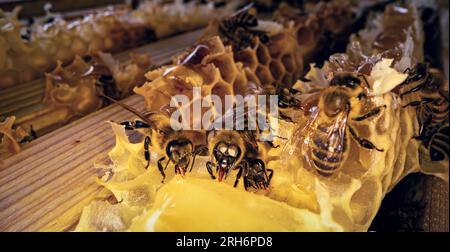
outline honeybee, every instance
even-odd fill
[[[301,102],[297,96],[297,95],[301,93],[300,91],[293,88],[284,88],[280,85],[279,84],[277,90],[276,94],[278,95],[278,103],[279,115],[281,119],[291,122],[294,122],[293,118],[291,118],[290,114],[292,114],[292,111],[297,111],[302,110],[302,106]]]
[[[349,118],[350,112],[352,111],[351,100],[356,98],[358,100],[368,99],[367,90],[360,78],[349,73],[344,73],[336,76],[332,79],[329,86],[321,91],[311,96],[305,103],[307,105],[304,112],[309,118],[304,128],[299,128],[293,135],[283,151],[284,154],[292,155],[291,148],[301,147],[302,152],[310,166],[316,170],[321,175],[327,177],[332,175],[341,168],[347,159],[349,154],[349,136],[363,148],[383,152],[384,150],[375,146],[373,143],[366,139],[360,137],[352,125],[355,122],[361,122],[375,117],[380,114],[385,106],[377,107],[366,114],[353,118]],[[367,82],[364,77],[364,80],[368,87]]]
[[[219,32],[221,36],[227,39],[238,48],[248,47],[252,45],[254,37],[258,37],[262,43],[267,43],[269,39],[268,35],[264,32],[251,29],[258,26],[258,20],[256,16],[256,10],[253,6],[253,4],[249,4],[230,17],[225,19],[220,22],[219,27]]]
[[[146,134],[144,142],[144,155],[147,162],[146,169],[149,167],[151,158],[150,147],[162,157],[157,162],[158,168],[163,178],[161,183],[164,183],[166,176],[165,171],[171,163],[174,165],[175,173],[184,177],[186,173],[192,171],[196,157],[208,151],[206,145],[196,144],[190,139],[199,139],[194,132],[176,131],[173,129],[170,123],[170,119],[167,115],[159,113],[153,113],[143,114],[123,103],[106,96],[105,97],[110,100],[139,117],[141,120],[131,121],[125,121],[121,123],[125,128],[127,130],[146,130]],[[166,165],[162,163],[166,161]]]
[[[412,69],[407,69],[408,77],[405,82],[401,84],[398,90],[405,108],[411,107],[416,108],[418,120],[420,125],[419,135],[414,138],[422,142],[426,148],[428,148],[430,157],[432,161],[441,161],[449,157],[448,130],[449,132],[449,102],[448,91],[445,91],[445,78],[441,72],[435,69],[430,69],[427,64],[418,64]]]
[[[227,131],[219,131],[209,143],[209,146],[211,161],[207,162],[206,166],[211,178],[215,180],[214,169],[217,176],[218,181],[220,182],[227,178],[230,172],[234,170],[239,170],[234,183],[234,187],[238,186],[239,181],[243,176],[245,190],[247,190],[251,187],[255,189],[268,189],[273,173],[273,169],[266,169],[265,163],[260,157],[261,153],[260,148],[253,136],[250,132]]]
[[[251,187],[258,190],[266,190],[268,189],[274,173],[275,172],[271,169],[266,168],[266,164],[261,157],[262,155],[263,157],[261,148],[264,148],[257,143],[256,139],[252,138],[255,136],[249,135],[250,138],[246,145],[246,150],[245,155],[243,159],[237,167],[239,171],[237,175],[234,187],[238,187],[237,186],[241,177],[243,177],[244,187],[246,191]]]
[[[267,169],[264,161],[265,151],[269,148],[278,148],[271,142],[262,142],[258,139],[261,129],[251,130],[248,127],[242,130],[212,130],[208,135],[208,148],[211,160],[207,162],[206,167],[212,179],[216,179],[215,173],[217,174],[219,183],[227,178],[230,172],[234,170],[238,171],[234,184],[234,188],[238,186],[239,180],[243,177],[245,191],[250,188],[267,190],[273,175],[273,169]],[[243,124],[248,126],[248,110],[242,115],[244,118]],[[226,113],[225,118],[229,115],[234,116],[235,114]]]

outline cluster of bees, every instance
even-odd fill
[[[442,161],[449,157],[449,94],[445,87],[445,77],[442,72],[435,69],[430,69],[427,64],[417,64],[415,68],[407,70],[409,76],[406,81],[399,86],[398,90],[399,94],[402,99],[404,108],[416,108],[418,120],[420,125],[420,130],[418,135],[414,137],[424,145],[427,149],[431,160],[435,162]]]
[[[244,130],[240,131],[217,131],[213,130],[207,133],[206,144],[196,144],[191,132],[173,130],[166,115],[158,113],[142,114],[116,100],[115,102],[138,116],[141,120],[121,122],[127,130],[145,130],[144,153],[148,168],[150,164],[151,147],[157,145],[156,149],[163,150],[162,157],[157,161],[158,167],[164,182],[165,171],[171,163],[174,167],[175,173],[183,176],[193,169],[196,157],[200,155],[210,157],[210,161],[206,163],[206,168],[212,179],[223,180],[234,170],[238,171],[234,186],[238,185],[240,179],[244,178],[244,189],[268,189],[274,173],[273,169],[268,168],[262,157],[267,149],[281,147],[269,142],[259,142],[259,131]],[[327,177],[331,176],[337,172],[350,154],[348,145],[352,139],[362,148],[381,152],[385,151],[370,141],[359,136],[352,123],[366,121],[378,116],[383,112],[384,106],[377,107],[362,115],[352,118],[348,117],[352,109],[349,100],[355,98],[359,100],[370,99],[368,93],[369,88],[364,76],[358,76],[351,74],[343,74],[335,76],[330,82],[329,86],[313,97],[314,101],[307,100],[296,102],[304,104],[314,102],[317,106],[313,113],[309,115],[308,124],[315,125],[310,131],[302,133],[309,139],[306,152],[311,163],[319,175]],[[414,138],[423,144],[428,150],[432,161],[442,161],[449,157],[448,135],[449,131],[448,106],[448,94],[442,88],[445,81],[440,73],[428,68],[426,64],[418,64],[414,69],[408,70],[408,79],[397,88],[398,95],[404,100],[404,108],[413,107],[417,109],[420,126],[420,134]],[[297,144],[301,141],[290,141]]]
[[[267,190],[274,174],[273,170],[267,167],[265,159],[268,149],[281,147],[269,142],[259,142],[260,131],[244,130],[212,130],[205,133],[205,141],[196,142],[193,132],[172,130],[168,116],[158,113],[141,114],[135,109],[113,100],[124,108],[138,116],[139,120],[122,122],[123,127],[131,131],[144,131],[146,135],[144,143],[144,154],[149,168],[152,149],[159,150],[161,158],[156,162],[164,181],[166,176],[165,171],[171,163],[174,167],[175,173],[183,176],[192,170],[197,156],[208,156],[211,160],[205,164],[211,179],[221,181],[227,178],[231,171],[237,171],[234,185],[235,188],[243,177],[245,190]],[[359,135],[353,124],[368,121],[381,116],[387,105],[378,106],[356,117],[349,117],[355,106],[366,104],[371,100],[369,82],[364,74],[344,72],[335,75],[329,82],[328,86],[314,93],[304,100],[299,99],[299,90],[291,89],[278,90],[279,108],[285,109],[300,110],[307,119],[307,125],[311,126],[307,132],[293,134],[294,137],[300,137],[304,139],[290,139],[287,144],[302,148],[311,167],[321,176],[330,177],[337,173],[350,155],[349,143],[353,141],[362,148],[383,153],[385,150]],[[427,148],[431,161],[442,161],[449,158],[448,134],[449,130],[449,111],[448,92],[445,87],[445,78],[439,71],[432,69],[426,64],[419,63],[414,68],[404,71],[409,77],[393,90],[402,100],[403,109],[413,108],[417,110],[420,132],[414,138]],[[264,33],[252,30],[256,26],[257,21],[250,8],[244,8],[231,18],[221,22],[220,30],[234,46],[248,46],[252,38],[266,39]],[[192,53],[185,58],[183,64],[199,64],[209,51],[199,45]],[[351,104],[349,100],[358,100],[357,104]],[[280,115],[280,120],[290,119]]]

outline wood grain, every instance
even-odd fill
[[[37,140],[26,147],[24,151],[1,162],[0,167],[0,231],[66,231],[76,225],[83,207],[92,199],[106,197],[107,193],[100,188],[94,181],[95,176],[94,163],[103,161],[107,158],[107,154],[113,147],[115,143],[112,131],[107,121],[121,121],[135,118],[132,114],[115,105],[112,105],[63,128],[55,131]],[[144,100],[138,96],[133,96],[125,100],[126,104],[138,108],[144,108]]]

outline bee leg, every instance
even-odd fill
[[[381,113],[382,109],[386,109],[388,107],[385,105],[383,106],[378,107],[371,111],[366,114],[359,117],[353,118],[354,121],[358,121],[358,122],[366,120],[377,115]]]
[[[234,185],[235,189],[236,188],[243,173],[244,168],[241,166],[237,167],[239,168],[239,172],[238,172]]]
[[[244,187],[247,192],[248,190],[248,189],[250,186],[250,182],[248,180],[247,176],[244,176]]]
[[[139,120],[137,120],[133,122],[129,121],[125,121],[119,124],[123,126],[124,126],[126,130],[146,129],[148,129],[152,127],[146,123]]]
[[[212,164],[211,162],[207,162],[206,165],[208,172],[213,180],[217,179],[216,178],[213,174],[212,168]]]
[[[166,177],[164,170],[166,169],[170,161],[170,160],[168,161],[166,167],[165,165],[165,169],[162,164],[162,163],[166,158],[164,157],[158,160],[158,167],[160,172],[163,177],[162,183],[164,183],[164,181]]]
[[[258,188],[259,190],[258,185],[256,185],[256,182],[252,183],[248,181],[249,185],[255,189],[258,190]]]
[[[293,119],[288,116],[284,115],[285,114],[281,113],[279,115],[281,119],[285,121],[290,123],[294,123]]]
[[[134,129],[148,129],[152,127],[146,123],[139,120],[136,120],[134,123]]]
[[[403,107],[403,108],[412,107],[418,107],[424,105],[426,105],[435,101],[435,99],[429,99],[425,98],[424,100],[420,101],[415,101],[411,102],[408,104],[404,106]]]
[[[196,148],[192,154],[193,156],[193,158],[191,166],[189,172],[192,172],[196,158],[199,155],[207,151],[209,149],[206,146],[202,145]]]
[[[269,173],[267,181],[268,186],[269,185],[272,179],[274,172],[272,169],[267,169],[267,173]]]
[[[134,130],[134,122],[129,121],[125,121],[119,124],[123,126],[124,126],[126,130]]]
[[[419,91],[424,88],[426,84],[422,84],[408,91],[401,94],[400,93],[400,98],[402,98],[406,96],[407,95],[418,92]]]
[[[191,173],[193,169],[196,158],[197,155],[195,154],[194,153],[192,163],[190,168],[189,171]]]
[[[150,165],[151,157],[150,151],[149,148],[151,145],[151,140],[149,136],[148,135],[145,139],[144,144],[144,150],[145,158],[147,162],[147,164],[145,168],[146,169],[148,169]]]
[[[236,178],[234,185],[234,187],[237,187],[238,184],[240,179],[244,173],[246,174],[247,172],[248,167],[248,163],[244,160],[237,165],[235,169],[239,169],[239,171]],[[246,189],[245,182],[246,175],[244,175],[244,186]]]
[[[413,136],[413,139],[420,141],[425,142],[434,134],[435,134],[438,129],[437,125],[433,125],[432,122],[432,115],[429,115],[424,121],[421,126],[419,130],[419,135],[417,136]]]
[[[376,147],[373,143],[368,140],[358,137],[354,129],[349,125],[348,126],[349,130],[353,138],[364,148],[372,150],[374,149],[380,152],[384,152],[384,149],[380,149]]]

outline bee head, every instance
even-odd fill
[[[174,140],[169,142],[166,147],[166,154],[171,162],[174,163],[181,173],[181,175],[184,175],[191,161],[191,159],[193,151],[193,145],[191,141],[186,139],[180,139],[178,140]]]
[[[236,145],[221,141],[215,145],[213,151],[213,155],[216,161],[219,175],[218,180],[222,181],[223,177],[227,175],[233,166],[235,166],[238,161],[241,157],[242,151],[240,147]]]

